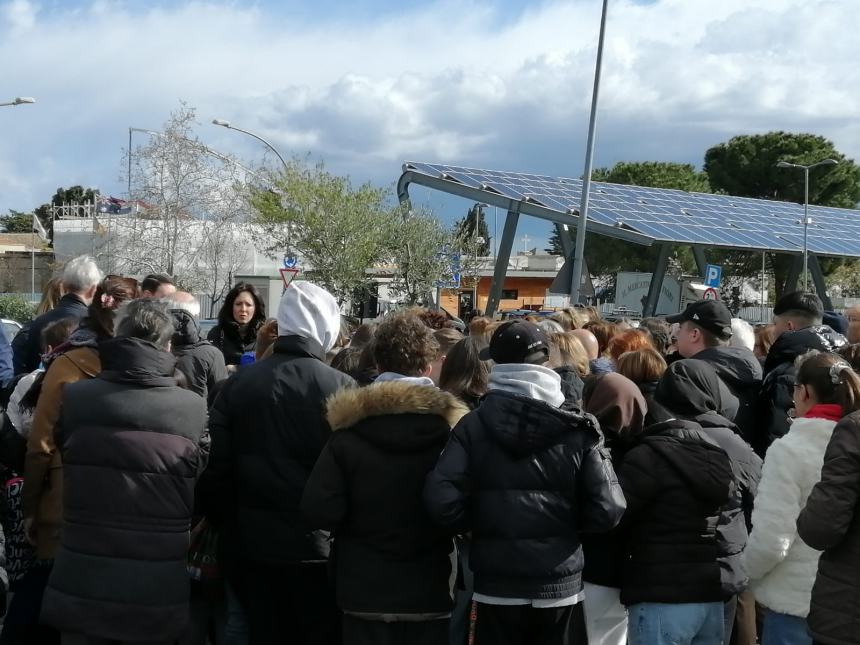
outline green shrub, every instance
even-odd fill
[[[35,311],[35,308],[23,297],[19,295],[0,295],[0,318],[11,319],[23,324],[33,319]]]

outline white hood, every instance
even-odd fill
[[[279,336],[295,335],[316,340],[327,354],[334,346],[340,333],[341,319],[338,304],[334,297],[324,289],[307,281],[293,281],[281,297],[277,317]]]
[[[559,407],[564,403],[565,399],[561,389],[561,378],[557,373],[547,367],[531,364],[497,364],[492,367],[489,379],[488,389],[504,391],[525,396],[545,402],[555,407]]]

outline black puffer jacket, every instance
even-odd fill
[[[60,544],[42,604],[42,620],[60,630],[108,640],[133,641],[143,637],[157,641],[172,641],[182,634],[189,617],[187,558],[195,481],[205,466],[208,448],[205,402],[198,396],[174,385],[175,358],[146,341],[121,337],[100,344],[103,370],[98,377],[65,386],[57,442],[64,460],[64,522]]]
[[[450,430],[468,410],[456,397],[433,387],[394,381],[343,390],[329,400],[327,416],[333,432],[305,487],[301,506],[309,525],[333,531],[333,556],[338,605],[345,611],[380,613],[444,613],[452,609],[451,573],[454,547],[451,533],[432,522],[421,499],[425,479],[448,440]]]
[[[675,603],[717,602],[723,600],[717,534],[716,530],[721,508],[729,501],[733,476],[729,456],[709,438],[698,424],[691,421],[671,420],[648,427],[624,457],[618,472],[627,503],[623,524],[628,533],[628,551],[621,596],[622,603],[629,605],[646,602]]]
[[[749,582],[749,577],[743,563],[743,554],[751,528],[751,516],[758,484],[761,477],[762,461],[740,435],[738,428],[728,420],[713,412],[697,416],[694,420],[701,425],[706,434],[720,446],[730,458],[734,478],[731,497],[722,510],[717,530],[717,534],[720,551],[720,559],[723,591],[727,599],[745,590]]]
[[[200,339],[200,328],[195,318],[187,311],[175,309],[170,311],[174,319],[175,332],[172,341],[171,351],[177,359],[177,367],[186,377],[189,389],[198,394],[208,401],[209,391],[219,382],[228,377],[224,356],[221,351],[209,342]]]
[[[756,436],[758,428],[756,421],[757,404],[762,381],[762,365],[751,351],[742,347],[718,346],[699,351],[693,358],[707,363],[712,367],[734,397],[738,398],[738,409],[734,418],[729,420],[734,422],[744,439],[751,445],[761,443],[760,437]]]
[[[220,323],[211,329],[206,339],[222,352],[226,365],[240,365],[242,353],[254,351],[256,344],[256,336],[264,320],[252,320],[249,324],[242,327],[233,320],[226,323]]]
[[[727,599],[744,590],[749,582],[742,558],[742,554],[747,542],[754,499],[761,475],[762,461],[742,438],[736,425],[716,412],[721,406],[722,393],[720,380],[712,365],[697,359],[684,359],[673,363],[666,372],[657,387],[655,398],[658,404],[669,408],[679,416],[699,423],[706,435],[725,451],[731,461],[733,480],[731,495],[722,509],[717,530],[723,590]]]
[[[758,420],[761,442],[753,446],[760,455],[764,455],[767,448],[775,439],[785,435],[789,429],[788,412],[793,406],[793,389],[795,382],[795,371],[794,362],[797,357],[811,350],[826,352],[834,352],[847,343],[846,338],[824,325],[795,331],[787,331],[780,335],[772,345],[765,361],[763,382],[759,401]]]
[[[209,518],[222,525],[222,546],[229,561],[245,560],[277,566],[327,560],[330,548],[327,531],[313,531],[301,515],[300,504],[305,484],[331,432],[325,417],[325,401],[341,388],[355,385],[352,378],[324,364],[324,349],[314,340],[298,336],[286,336],[276,339],[272,357],[247,367],[226,381],[210,413],[212,452],[210,464],[198,489],[203,510]]]
[[[836,426],[826,451],[820,480],[813,489],[797,521],[798,535],[811,548],[823,551],[819,561],[818,572],[812,592],[810,611],[807,621],[815,641],[827,645],[860,645],[860,525],[860,411],[844,417]]]
[[[491,389],[477,409],[464,417],[455,429],[425,487],[425,498],[431,515],[444,525],[472,533],[471,567],[475,575],[475,592],[502,597],[538,599],[566,598],[582,590],[583,557],[579,532],[606,532],[618,523],[626,506],[594,417],[563,410],[534,399]]]

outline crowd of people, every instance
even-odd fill
[[[8,595],[0,645],[140,643],[195,645],[330,644],[787,645],[860,643],[860,316],[826,313],[815,294],[787,293],[775,304],[773,324],[754,329],[717,301],[697,301],[676,315],[633,323],[604,321],[593,308],[569,308],[547,317],[496,321],[475,314],[462,331],[441,311],[413,307],[352,328],[332,295],[312,282],[295,281],[284,291],[273,319],[254,286],[240,282],[227,294],[215,328],[202,339],[199,303],[164,274],[135,278],[102,274],[91,257],[74,258],[46,288],[39,315],[8,344],[0,333],[0,382],[3,391],[0,460],[4,486],[1,590]]]

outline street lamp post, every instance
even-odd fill
[[[223,127],[241,132],[258,140],[271,150],[278,158],[284,167],[285,171],[289,171],[289,167],[283,157],[273,145],[258,135],[249,131],[233,126],[230,122],[223,119],[212,119],[213,124]]]
[[[580,301],[583,267],[584,252],[589,203],[589,196],[593,159],[600,82],[608,5],[608,0],[603,0],[594,77],[594,81],[583,177],[582,190],[571,274],[570,297],[571,307]]]
[[[260,136],[252,132],[234,126],[228,121],[220,118],[216,118],[211,121],[215,125],[238,131],[254,138],[262,143],[277,156],[284,168],[285,176],[289,173],[289,167],[283,157],[275,147],[269,142]],[[292,251],[292,224],[287,222],[287,239],[288,251]],[[282,195],[282,208],[284,205],[284,200]]]
[[[804,229],[803,240],[803,291],[808,291],[808,227],[812,222],[808,215],[809,197],[809,170],[820,166],[833,165],[839,164],[837,160],[828,158],[810,165],[797,164],[785,161],[779,161],[776,165],[780,168],[789,168],[802,169],[804,172],[804,208],[803,225]]]
[[[26,104],[32,104],[37,101],[32,97],[15,97],[12,101],[4,102],[0,103],[0,106],[14,106]]]

